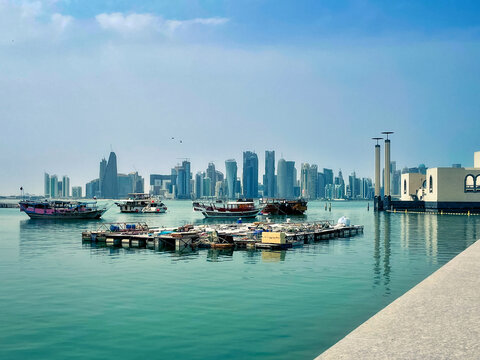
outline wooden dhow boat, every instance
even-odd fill
[[[61,220],[84,219],[99,219],[108,208],[98,208],[96,202],[86,202],[57,200],[42,200],[40,201],[24,200],[19,202],[20,207],[20,211],[25,212],[31,219],[48,219]]]
[[[218,200],[214,202],[208,203],[194,202],[193,205],[195,211],[200,211],[207,218],[230,218],[234,219],[243,218],[251,218],[256,217],[260,210],[255,204],[253,200],[240,200],[234,201],[226,201]]]

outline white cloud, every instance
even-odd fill
[[[115,13],[103,13],[96,16],[96,20],[102,29],[114,31],[122,33],[128,33],[144,31],[154,31],[166,34],[171,34],[181,28],[185,28],[196,24],[206,26],[215,26],[222,25],[228,22],[230,19],[217,17],[207,18],[198,18],[187,20],[179,20],[165,19],[160,16],[147,13],[140,14],[138,13],[125,14],[117,12]]]
[[[97,21],[101,28],[121,32],[130,32],[139,31],[150,28],[155,28],[158,26],[160,18],[150,14],[138,14],[134,13],[127,15],[122,14],[117,12],[108,14],[104,13],[100,14],[95,17]]]
[[[53,26],[57,29],[61,31],[62,31],[73,22],[74,18],[71,16],[59,14],[60,13],[56,13],[51,16],[51,21]]]
[[[34,18],[38,16],[42,13],[43,9],[42,8],[42,3],[39,1],[36,1],[32,2],[24,2],[20,4],[21,14],[22,18]]]

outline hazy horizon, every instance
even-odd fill
[[[183,157],[191,160],[193,174],[206,168],[210,160],[224,173],[225,160],[232,158],[237,161],[241,178],[242,151],[255,151],[259,157],[259,180],[264,173],[264,150],[275,150],[277,159],[295,160],[298,172],[302,162],[343,171],[344,177],[355,171],[359,177],[373,177],[373,137],[385,130],[392,130],[392,159],[401,168],[422,163],[428,166],[473,165],[473,152],[480,149],[478,140],[480,33],[478,14],[480,6],[473,2],[449,2],[405,1],[393,4],[376,1],[262,1],[243,3],[232,1],[143,1],[82,2],[77,0],[12,1],[0,0],[0,117],[2,126],[0,146],[0,195],[18,194],[21,185],[29,193],[43,194],[43,172],[70,176],[70,186],[81,186],[98,176],[99,163],[113,148],[118,158],[118,173],[137,171],[144,177],[147,190],[150,173],[168,173]]]

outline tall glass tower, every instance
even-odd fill
[[[275,151],[270,151],[266,150],[265,153],[265,167],[264,188],[264,192],[263,197],[269,197],[274,198],[276,195],[275,172]]]
[[[253,152],[247,151],[243,153],[243,196],[246,198],[258,198],[258,156]]]
[[[227,194],[229,199],[234,199],[235,197],[235,191],[237,175],[237,163],[234,159],[230,159],[225,161],[226,172],[227,188]]]

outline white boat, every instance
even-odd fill
[[[148,194],[140,193],[133,193],[129,195],[129,199],[122,201],[116,202],[116,205],[120,207],[120,211],[123,213],[166,213],[167,208],[162,201],[157,198],[153,197]]]

